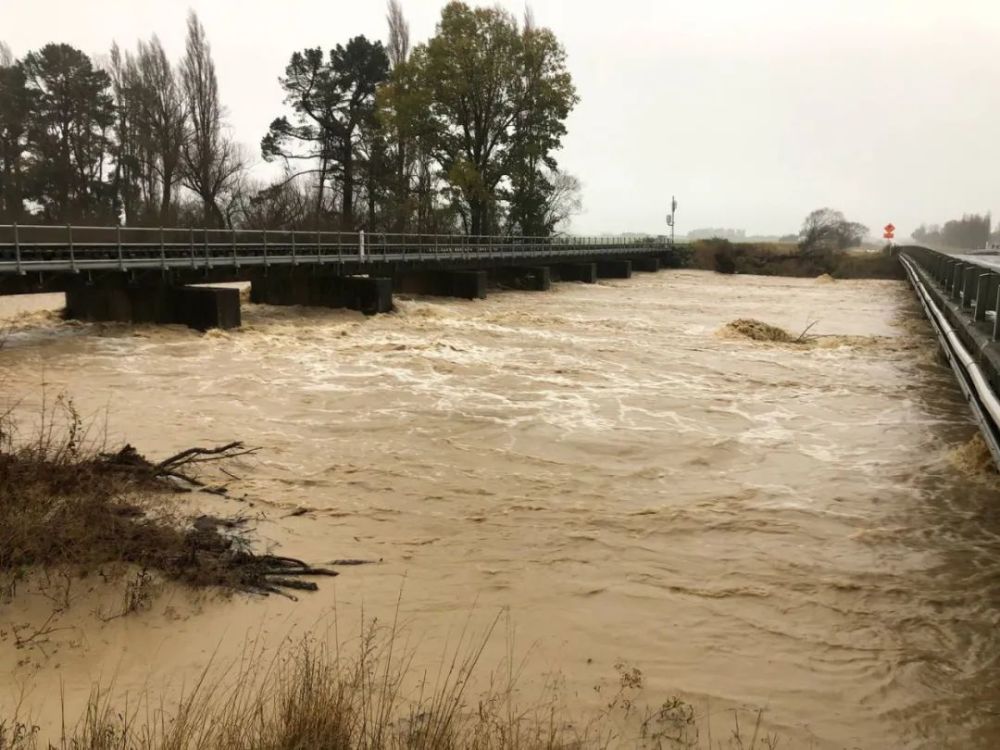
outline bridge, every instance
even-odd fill
[[[12,225],[0,225],[0,294],[66,291],[68,318],[185,324],[199,329],[240,326],[239,292],[213,283],[250,281],[251,301],[279,305],[307,305],[350,308],[373,314],[391,310],[393,292],[485,299],[490,284],[524,289],[547,290],[553,280],[593,283],[599,278],[629,278],[634,271],[656,272],[662,265],[677,265],[677,250],[665,239],[644,237],[526,237],[276,230],[224,230],[210,229]]]
[[[1000,467],[1000,382],[1000,254],[953,255],[921,247],[901,247],[900,258],[909,279],[940,341],[942,350],[950,364],[975,417],[996,464]]]

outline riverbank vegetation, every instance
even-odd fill
[[[514,649],[508,642],[505,661],[490,673],[484,663],[484,653],[500,621],[499,616],[481,637],[472,637],[467,627],[450,653],[430,672],[417,666],[396,623],[384,628],[369,623],[355,645],[327,642],[314,636],[287,641],[272,653],[252,643],[238,663],[219,669],[209,665],[186,692],[173,702],[151,699],[149,695],[121,697],[108,688],[95,687],[80,718],[63,717],[61,735],[52,743],[28,717],[14,716],[0,721],[0,747],[4,750],[183,750],[198,748],[226,748],[232,750],[553,750],[655,749],[770,750],[779,747],[779,736],[764,730],[762,710],[728,711],[714,719],[678,697],[650,703],[641,670],[618,662],[613,677],[593,686],[600,706],[587,716],[570,708],[558,680],[550,680],[531,692],[519,684],[524,664],[515,662]]]
[[[360,35],[329,46],[292,51],[280,81],[286,104],[269,125],[261,123],[260,157],[280,165],[284,173],[270,185],[256,182],[249,176],[250,152],[235,141],[229,128],[209,39],[196,14],[189,14],[184,56],[172,62],[155,34],[131,51],[114,45],[106,58],[93,58],[67,44],[50,43],[17,59],[0,41],[0,222],[150,226],[188,226],[547,235],[579,208],[579,182],[559,168],[555,157],[577,98],[562,45],[552,31],[537,25],[528,11],[522,21],[500,8],[474,8],[460,1],[445,5],[433,38],[414,46],[399,0],[389,0],[387,43]]]
[[[903,279],[903,270],[893,249],[887,246],[877,251],[860,247],[869,229],[863,225],[848,221],[841,212],[826,208],[811,212],[806,218],[796,243],[735,242],[722,238],[696,240],[690,244],[690,267],[730,274],[748,274],[799,277],[816,277],[825,275],[843,279],[858,278]]]
[[[289,590],[315,590],[317,584],[300,576],[335,575],[333,570],[317,569],[290,558],[254,554],[241,528],[244,519],[221,519],[202,515],[195,519],[182,518],[168,501],[179,493],[202,491],[225,494],[225,488],[209,485],[200,477],[208,464],[221,465],[254,452],[239,443],[210,448],[191,448],[159,462],[149,461],[130,446],[107,452],[86,426],[70,400],[60,396],[52,406],[43,407],[36,432],[21,440],[11,412],[0,416],[0,595],[8,601],[32,575],[56,573],[71,577],[87,577],[120,565],[138,572],[136,580],[147,581],[153,575],[194,586],[260,593],[285,593]]]
[[[903,279],[903,271],[895,254],[891,249],[871,250],[858,249],[825,251],[821,253],[803,253],[798,245],[775,243],[734,243],[727,240],[702,240],[690,244],[690,267],[723,273],[815,278],[825,274],[835,279]]]
[[[1000,246],[1000,230],[992,232],[992,218],[990,214],[966,213],[959,219],[948,220],[943,224],[921,225],[912,232],[913,240],[918,244],[938,248],[946,248],[960,250],[980,250],[992,246]]]

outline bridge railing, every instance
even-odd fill
[[[359,262],[382,260],[421,260],[459,258],[499,258],[510,255],[520,256],[574,254],[590,251],[619,251],[665,245],[663,239],[642,237],[496,236],[302,230],[217,229],[28,225],[0,225],[0,271],[44,269],[48,267],[75,270],[90,268],[183,267],[212,267],[241,264]]]

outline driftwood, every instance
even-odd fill
[[[331,577],[339,575],[334,569],[312,566],[299,559],[267,554],[260,555],[249,552],[247,539],[239,532],[248,519],[244,516],[227,519],[200,515],[184,535],[185,553],[165,555],[171,559],[168,563],[177,577],[194,582],[214,582],[248,592],[262,594],[278,594],[295,599],[287,590],[316,591],[319,587],[313,582],[300,580],[301,577]],[[174,492],[207,492],[225,496],[229,493],[225,486],[211,486],[194,474],[201,464],[222,462],[256,453],[260,449],[247,447],[241,442],[237,441],[214,447],[191,447],[156,463],[151,462],[129,444],[116,453],[100,454],[96,460],[100,469],[124,474],[139,484]],[[371,561],[355,560],[338,560],[329,565],[348,566],[366,564]],[[238,479],[236,475],[219,467],[229,478]]]
[[[107,468],[131,475],[146,482],[155,483],[176,492],[202,491],[223,496],[228,495],[228,489],[225,485],[211,486],[192,474],[191,470],[199,464],[225,461],[257,453],[260,448],[248,448],[240,441],[212,448],[196,447],[187,449],[155,464],[148,460],[131,445],[127,445],[115,454],[99,454],[98,460]],[[223,468],[223,473],[234,479],[239,478]]]
[[[328,562],[328,565],[345,567],[348,566],[358,566],[374,564],[381,562],[381,560],[376,561],[374,560],[350,559],[339,559]]]

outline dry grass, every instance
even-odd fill
[[[580,750],[619,748],[768,750],[778,746],[778,738],[761,729],[762,712],[748,712],[741,726],[739,713],[722,741],[701,736],[695,708],[676,697],[646,709],[642,673],[619,663],[615,682],[598,688],[604,707],[586,720],[575,716],[553,683],[525,702],[517,685],[521,667],[510,657],[485,680],[486,690],[477,692],[472,686],[499,617],[482,637],[470,637],[468,627],[450,653],[433,671],[418,671],[396,626],[382,630],[372,623],[355,647],[329,646],[313,637],[287,643],[268,659],[263,649],[253,643],[238,663],[222,671],[207,668],[192,688],[170,707],[143,699],[114,703],[111,689],[94,689],[84,714],[75,725],[64,720],[62,735],[54,744],[43,744],[38,728],[16,717],[0,726],[0,750],[179,750],[221,748],[236,750]]]

